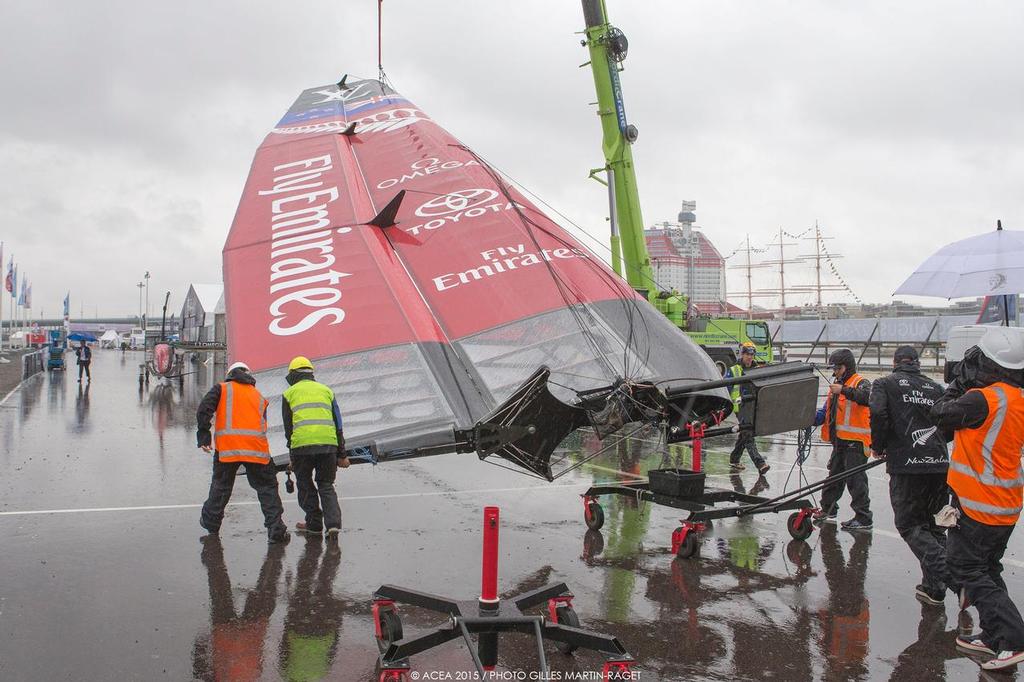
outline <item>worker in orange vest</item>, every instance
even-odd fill
[[[255,380],[245,362],[237,362],[230,366],[225,381],[214,386],[203,398],[197,411],[197,445],[204,451],[214,453],[212,478],[208,498],[202,509],[200,525],[211,534],[218,534],[226,506],[230,498],[239,466],[244,465],[248,483],[256,491],[265,519],[269,542],[281,542],[289,537],[282,519],[283,508],[278,489],[276,471],[272,462],[266,434],[268,402],[255,387]],[[215,419],[214,432],[211,437],[211,424]]]
[[[826,404],[818,410],[815,425],[822,425],[821,438],[833,445],[833,451],[828,464],[829,475],[834,476],[867,462],[871,436],[869,407],[870,381],[859,375],[853,353],[848,349],[839,349],[831,354],[828,361],[833,369],[833,381],[830,385]],[[836,523],[838,502],[845,488],[849,489],[854,517],[840,524],[846,530],[872,530],[873,524],[866,471],[823,488],[820,509],[813,518],[819,523]]]
[[[1002,579],[1002,558],[1024,503],[1024,468],[1021,461],[1024,433],[1024,328],[990,327],[959,364],[955,378],[931,411],[940,430],[953,431],[954,444],[947,479],[953,494],[953,516],[958,518],[947,534],[947,564],[952,584],[960,586],[961,608],[972,605],[978,609],[981,632],[957,638],[957,647],[968,654],[989,657],[980,667],[987,670],[1000,670],[1024,662],[1024,622]]]

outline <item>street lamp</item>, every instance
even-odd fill
[[[142,300],[144,283],[140,281],[136,286],[139,288],[139,316],[138,314],[139,322],[139,326],[142,327]]]
[[[148,290],[149,284],[150,274],[147,270],[144,276],[145,284],[145,297],[146,301],[145,310],[145,323],[144,328],[148,328],[149,305],[148,300]]]

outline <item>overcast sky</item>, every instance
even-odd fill
[[[770,241],[780,226],[795,234],[820,221],[851,287],[866,301],[889,301],[891,292],[932,250],[949,241],[993,228],[998,217],[1008,229],[1024,229],[1024,2],[769,2],[607,0],[611,20],[629,37],[630,51],[622,77],[628,118],[641,129],[634,149],[645,222],[675,219],[681,199],[696,199],[698,222],[725,254],[749,235],[756,246]],[[71,289],[74,314],[136,314],[139,281],[149,269],[151,310],[169,289],[172,310],[179,311],[188,283],[220,281],[221,249],[255,149],[302,89],[335,81],[345,72],[368,77],[376,74],[376,0],[286,3],[234,2],[61,2],[6,0],[0,6],[0,174],[0,237],[34,285],[34,313],[57,314],[65,290]],[[603,164],[592,82],[577,34],[584,24],[579,1],[385,0],[384,66],[397,89],[477,152],[603,240],[607,230],[605,192],[585,175]],[[743,303],[739,272],[730,274],[731,299]]]

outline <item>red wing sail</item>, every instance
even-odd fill
[[[365,80],[305,90],[257,151],[224,251],[225,292],[231,360],[248,362],[263,393],[277,402],[284,387],[285,366],[295,354],[313,359],[318,379],[335,388],[344,417],[347,440],[374,439],[382,450],[446,442],[453,426],[464,428],[495,408],[543,364],[551,368],[550,385],[562,400],[571,401],[576,391],[608,386],[620,378],[639,380],[718,378],[711,361],[598,259],[413,104],[376,80]]]

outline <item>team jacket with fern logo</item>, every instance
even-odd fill
[[[943,473],[948,470],[949,455],[945,439],[929,416],[931,406],[943,395],[943,388],[913,367],[901,365],[895,372],[874,382],[869,402],[873,450],[886,453],[888,472],[900,474],[925,473]]]

